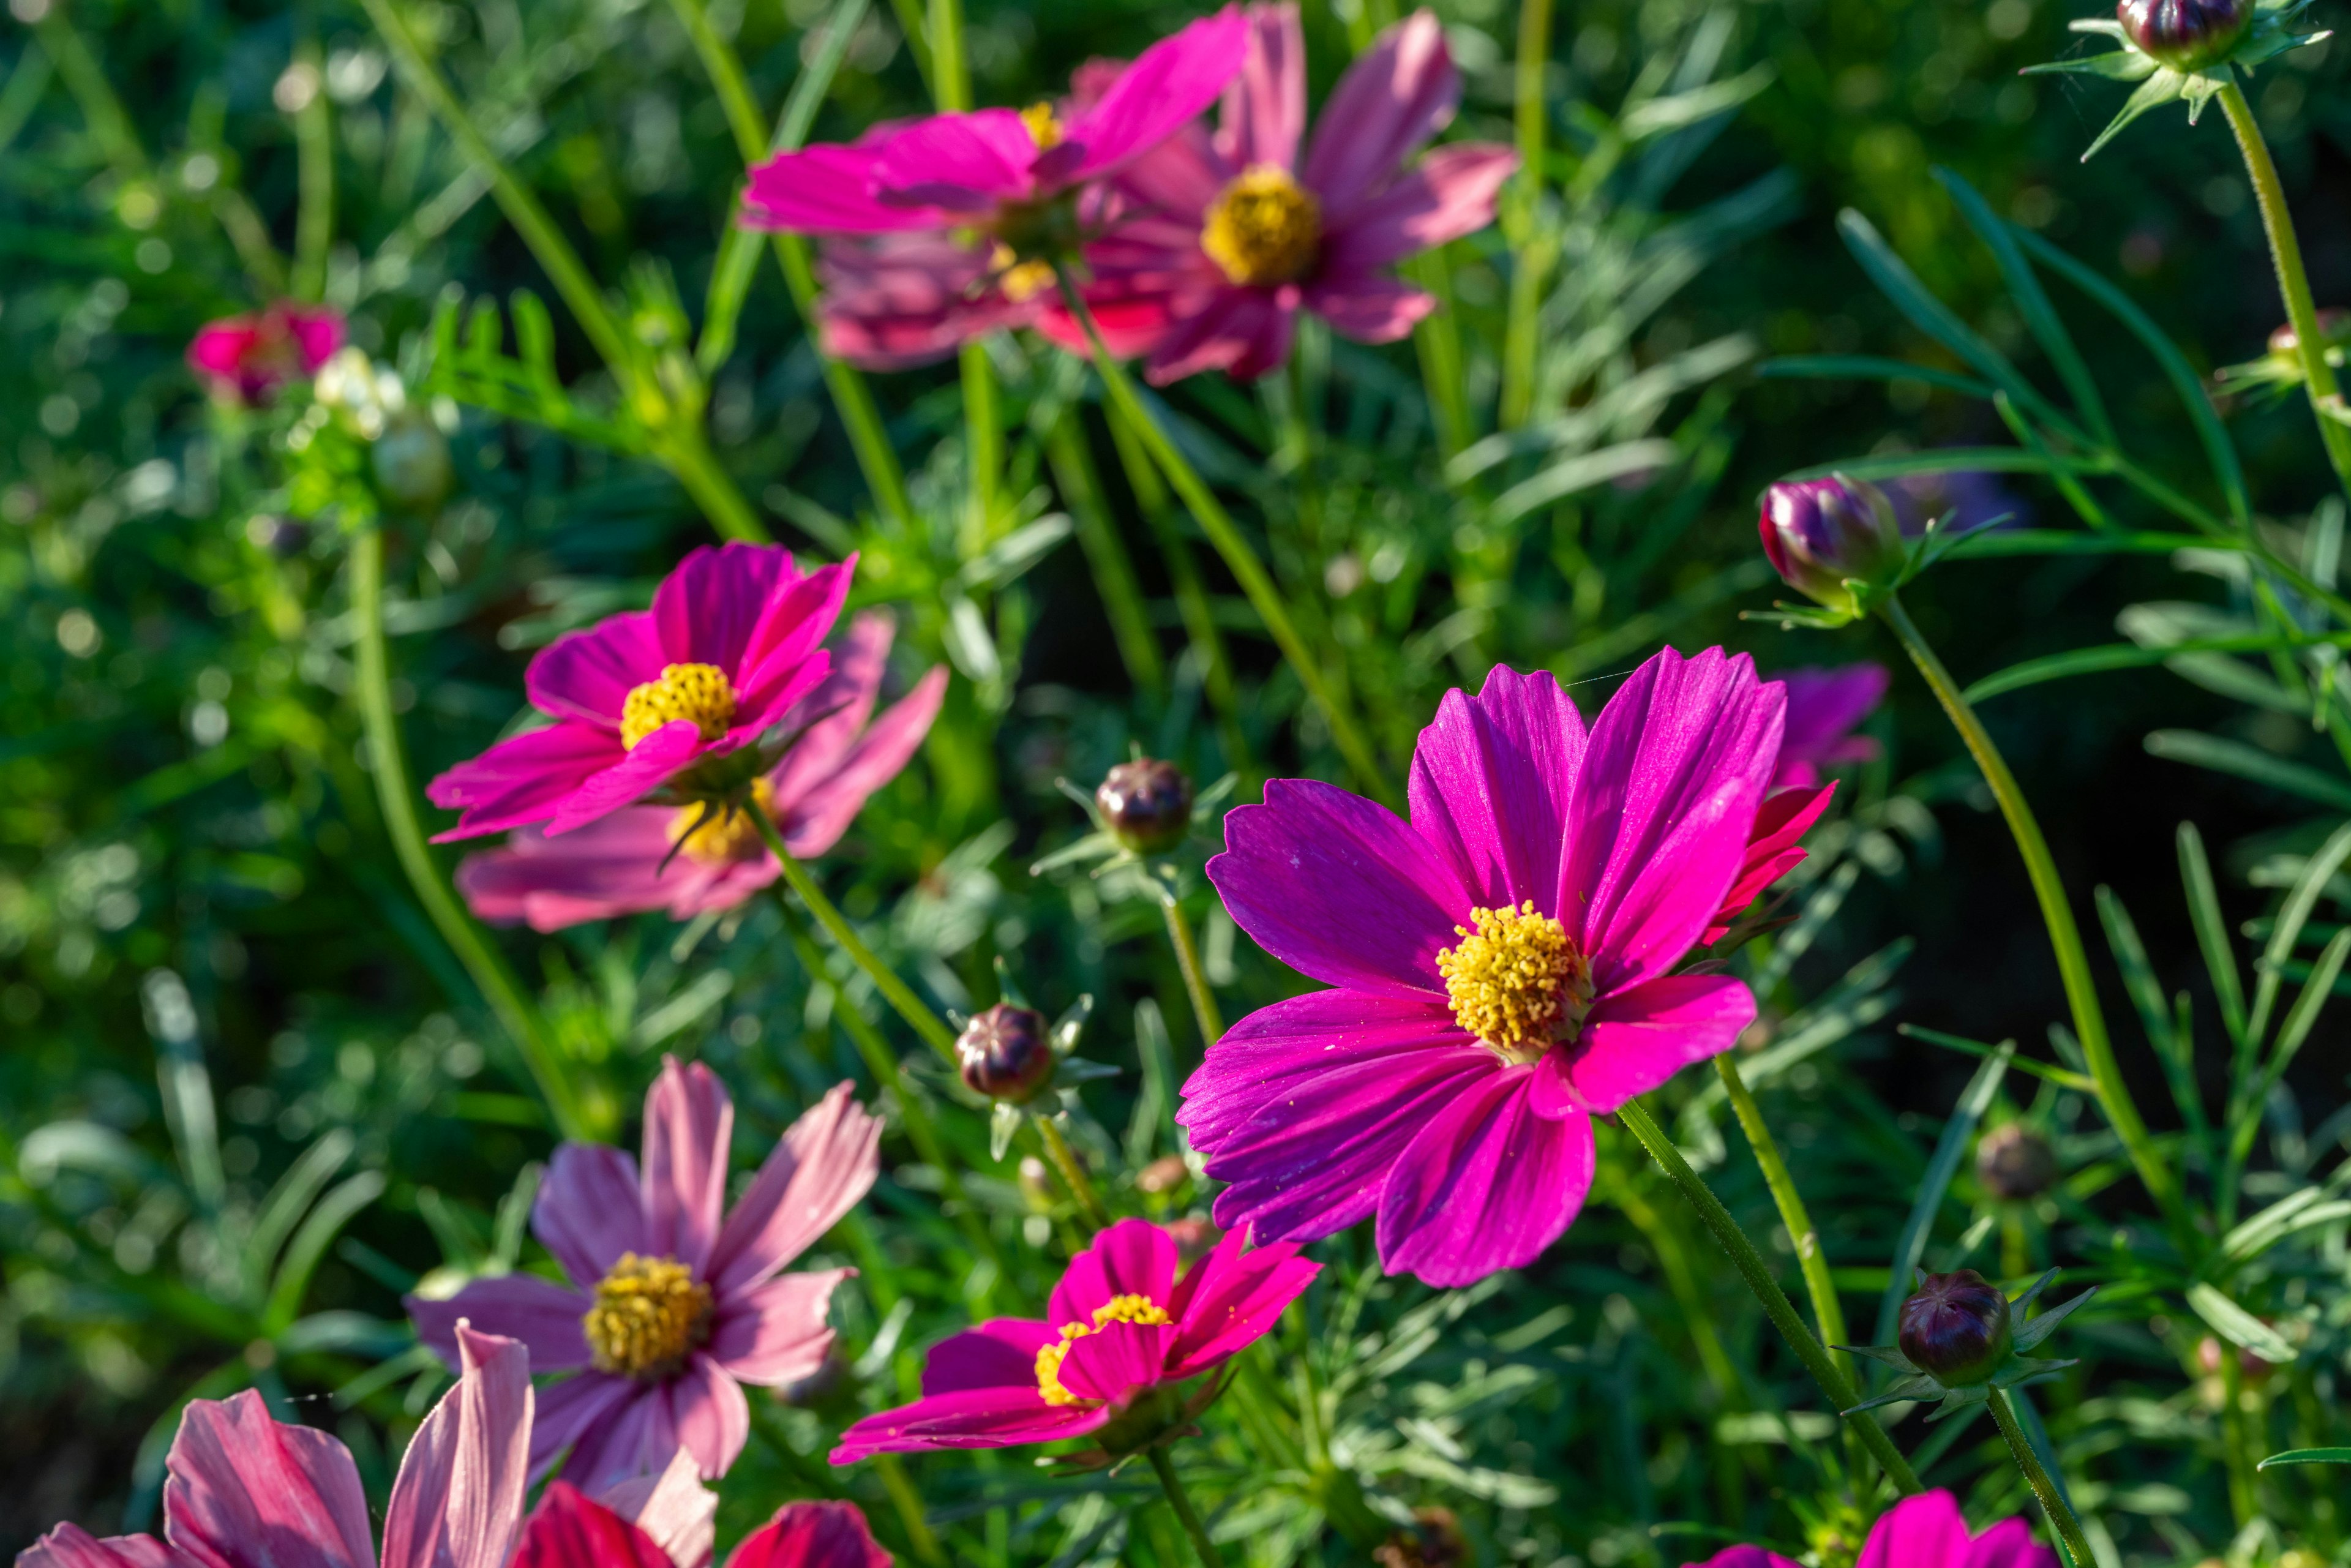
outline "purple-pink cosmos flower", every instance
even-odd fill
[[[556,837],[523,829],[504,847],[470,857],[458,867],[456,883],[477,916],[496,923],[524,922],[541,931],[657,908],[680,920],[737,904],[774,882],[781,869],[746,813],[707,814],[700,804],[675,807],[631,807]],[[837,842],[866,800],[904,767],[931,727],[948,679],[944,665],[929,670],[908,695],[869,724],[886,666],[893,627],[887,614],[869,612],[856,619],[827,678],[780,719],[778,728],[799,736],[775,768],[754,781],[750,807],[766,811],[796,858],[818,856]]]
[[[261,402],[287,382],[313,376],[345,340],[345,319],[337,310],[281,301],[256,312],[214,320],[200,329],[187,348],[187,362],[222,397],[249,404]]]
[[[1496,193],[1518,164],[1512,149],[1490,142],[1446,144],[1414,163],[1414,155],[1453,118],[1461,87],[1436,16],[1423,9],[1386,31],[1347,69],[1306,139],[1306,61],[1295,4],[1252,5],[1246,63],[1225,92],[1216,132],[1189,126],[1121,173],[1116,187],[1125,207],[1087,247],[1088,299],[1120,348],[1147,349],[1146,376],[1161,383],[1212,368],[1252,379],[1287,359],[1298,310],[1312,311],[1346,337],[1374,343],[1398,340],[1436,306],[1433,298],[1399,281],[1390,270],[1398,260],[1484,227],[1493,220]],[[1050,319],[1040,323],[1058,339],[1071,329]]]
[[[1640,666],[1589,728],[1551,675],[1495,669],[1479,695],[1449,692],[1418,743],[1409,779],[1409,823],[1373,802],[1314,780],[1271,780],[1262,804],[1234,809],[1208,873],[1238,924],[1274,957],[1332,987],[1260,1009],[1225,1034],[1186,1085],[1179,1119],[1225,1189],[1214,1206],[1218,1224],[1271,1239],[1313,1239],[1374,1216],[1384,1268],[1449,1287],[1532,1260],[1578,1213],[1594,1171],[1592,1121],[1732,1044],[1756,1011],[1747,987],[1729,976],[1673,973],[1716,918],[1740,873],[1780,746],[1784,693],[1719,648],[1686,660],[1668,648]]]
[[[1979,1536],[1970,1533],[1955,1497],[1945,1490],[1907,1497],[1878,1519],[1864,1546],[1855,1568],[2058,1568],[2055,1553],[2033,1542],[2029,1525],[2020,1518],[2005,1519]],[[1800,1568],[1796,1563],[1757,1546],[1744,1545],[1729,1548],[1711,1558],[1702,1568]]]
[[[532,659],[525,680],[529,701],[556,722],[513,737],[434,779],[425,792],[435,806],[463,810],[460,822],[435,841],[538,824],[551,836],[570,831],[675,784],[700,797],[745,789],[773,761],[758,749],[830,671],[823,644],[848,591],[855,559],[804,573],[782,547],[731,544],[692,551],[660,585],[650,611],[627,612],[560,638]]]
[[[1785,671],[1772,677],[1788,688],[1784,735],[1772,782],[1775,789],[1816,787],[1824,769],[1875,759],[1881,750],[1876,739],[1852,733],[1882,702],[1891,675],[1880,664],[1862,663],[1836,667],[1805,667]]]
[[[731,1213],[724,1211],[733,1109],[725,1089],[705,1066],[666,1061],[646,1101],[642,1165],[611,1146],[567,1144],[558,1149],[533,1210],[533,1231],[569,1278],[566,1285],[525,1273],[474,1281],[447,1301],[407,1300],[421,1339],[452,1359],[457,1322],[465,1318],[527,1343],[534,1371],[573,1375],[544,1390],[529,1453],[535,1474],[569,1448],[564,1476],[588,1485],[655,1467],[682,1446],[711,1479],[728,1469],[748,1438],[748,1408],[739,1385],[784,1385],[817,1372],[833,1340],[825,1318],[831,1291],[850,1270],[779,1273],[865,1195],[875,1178],[881,1122],[858,1109],[844,1082],[789,1128]]]
[[[1211,1253],[1178,1276],[1178,1243],[1166,1229],[1130,1218],[1111,1225],[1074,1259],[1050,1297],[1046,1320],[994,1319],[938,1343],[927,1356],[920,1401],[861,1420],[845,1432],[831,1460],[844,1465],[878,1453],[1016,1446],[1082,1437],[1107,1428],[1149,1396],[1209,1373],[1269,1331],[1320,1270],[1289,1244],[1248,1249],[1240,1234],[1228,1234]]]

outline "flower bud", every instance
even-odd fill
[[[2351,347],[2351,310],[2337,307],[2325,307],[2315,311],[2322,348],[2332,351]],[[2283,358],[2298,356],[2301,340],[2291,322],[2278,327],[2268,338],[2267,348],[2270,354]]]
[[[1161,853],[1181,842],[1189,829],[1193,794],[1190,779],[1171,762],[1144,758],[1112,767],[1094,794],[1095,803],[1113,837],[1123,848],[1136,854]]]
[[[2054,1150],[2045,1137],[2021,1124],[2010,1123],[1991,1130],[1979,1142],[1976,1168],[1979,1181],[1990,1195],[2001,1200],[2019,1201],[2038,1197],[2053,1186],[2061,1173]]]
[[[2254,16],[2254,0],[2121,0],[2116,12],[2124,32],[2133,45],[2165,67],[2182,73],[2200,71],[2223,60],[2245,36]]]
[[[1898,1345],[1912,1364],[1947,1385],[1962,1386],[1983,1383],[1991,1377],[2014,1348],[2010,1303],[2003,1293],[1971,1269],[1925,1277],[1917,1291],[1904,1302],[1899,1315]]]
[[[1190,1167],[1180,1155],[1166,1155],[1152,1161],[1137,1173],[1134,1179],[1137,1189],[1156,1197],[1175,1190],[1190,1179]]]
[[[963,1082],[976,1092],[994,1100],[1016,1103],[1027,1103],[1052,1079],[1055,1064],[1047,1021],[1034,1009],[999,1003],[977,1015],[965,1027],[956,1045]]]
[[[420,514],[432,514],[448,496],[454,482],[454,471],[447,443],[429,417],[413,409],[392,415],[382,434],[371,445],[370,459],[377,486],[386,502],[399,510]]]
[[[1220,1240],[1223,1233],[1209,1220],[1194,1218],[1181,1218],[1167,1222],[1162,1227],[1177,1244],[1179,1262],[1186,1266],[1207,1255]]]
[[[1846,580],[1891,580],[1906,556],[1896,509],[1885,493],[1869,483],[1834,475],[1825,479],[1776,484],[1763,497],[1759,530],[1767,557],[1785,582],[1830,609],[1858,615],[1863,607]]]

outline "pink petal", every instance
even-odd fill
[[[716,1316],[706,1355],[734,1379],[766,1386],[782,1386],[813,1375],[823,1364],[834,1336],[826,1321],[831,1295],[841,1281],[855,1273],[850,1269],[790,1273],[726,1297]]]
[[[1178,1332],[1174,1324],[1143,1324],[1113,1321],[1071,1343],[1058,1373],[1064,1389],[1081,1399],[1117,1403],[1156,1385],[1164,1376],[1169,1350]]]
[[[1798,1564],[1755,1546],[1743,1544],[1726,1548],[1703,1565],[1690,1564],[1685,1568],[1802,1568]]]
[[[688,553],[657,587],[651,616],[664,662],[708,664],[739,683],[752,635],[774,600],[802,580],[800,571],[784,547],[730,542],[721,546],[701,546]]]
[[[650,1463],[664,1463],[676,1444],[659,1445],[649,1435],[656,1415],[658,1388],[629,1378],[592,1372],[581,1372],[540,1390],[532,1437],[533,1477],[545,1474],[559,1456],[566,1456],[562,1475],[575,1484],[594,1486],[643,1472]]]
[[[1513,149],[1499,144],[1463,142],[1436,148],[1385,190],[1352,208],[1327,227],[1322,246],[1322,266],[1326,274],[1366,273],[1487,227],[1494,219],[1499,187],[1516,171],[1518,156]]]
[[[341,346],[346,335],[346,322],[341,313],[327,307],[308,308],[288,304],[278,307],[297,344],[306,373],[316,373]]]
[[[1196,125],[1187,125],[1123,169],[1117,178],[1117,189],[1143,213],[1154,213],[1183,221],[1171,225],[1186,234],[1187,249],[1197,234],[1200,214],[1240,169],[1217,151],[1207,133]],[[1109,229],[1114,242],[1134,233],[1135,219],[1123,214]],[[1239,83],[1227,89],[1228,102]]]
[[[785,1505],[768,1524],[746,1538],[728,1560],[726,1568],[891,1568],[892,1557],[873,1541],[862,1513],[852,1503],[799,1501]]]
[[[927,1354],[921,1385],[925,1397],[992,1389],[1036,1390],[1038,1381],[1034,1364],[1038,1350],[1061,1341],[1056,1326],[1035,1320],[992,1319],[939,1343]]]
[[[1391,277],[1363,273],[1325,276],[1304,288],[1304,305],[1345,337],[1366,343],[1383,343],[1399,340],[1437,307],[1435,297]]]
[[[772,880],[775,869],[750,861],[719,864],[672,852],[674,808],[628,808],[550,840],[535,829],[518,829],[503,847],[468,856],[459,866],[454,881],[476,917],[493,924],[526,923],[540,932],[656,909],[668,909],[674,918],[688,918],[706,907],[727,907]]]
[[[790,802],[783,828],[787,849],[802,858],[821,854],[837,843],[868,798],[904,769],[928,733],[942,705],[949,678],[946,666],[938,664],[927,672],[908,695],[883,714],[827,776],[810,781],[805,792]],[[786,797],[778,788],[779,807]]]
[[[1406,158],[1450,121],[1459,95],[1459,81],[1435,15],[1423,9],[1386,30],[1345,72],[1322,109],[1307,152],[1301,178],[1335,222],[1356,203],[1386,183]]]
[[[913,1404],[859,1420],[846,1431],[830,1458],[834,1465],[846,1465],[878,1453],[987,1448],[1040,1443],[1082,1436],[1107,1424],[1113,1413],[1106,1407],[1048,1405],[1037,1391],[1033,1377],[1026,1389],[991,1388],[926,1396]]]
[[[1066,123],[1063,143],[1035,160],[1040,181],[1068,183],[1097,178],[1125,165],[1165,141],[1207,108],[1239,71],[1248,47],[1249,27],[1238,7],[1229,5],[1146,48],[1098,101]]]
[[[1808,667],[1785,671],[1773,677],[1787,688],[1786,720],[1774,786],[1814,782],[1818,767],[1872,758],[1877,754],[1876,743],[1865,737],[1853,737],[1850,732],[1871,714],[1882,700],[1890,681],[1890,671],[1872,662],[1831,668]],[[1813,778],[1796,778],[1801,773],[1813,773]]]
[[[208,322],[199,329],[190,342],[186,356],[190,368],[214,379],[235,380],[245,358],[258,337],[255,317],[238,316]]]
[[[739,1385],[706,1354],[691,1356],[683,1373],[665,1385],[661,1394],[667,1399],[678,1444],[695,1457],[705,1480],[716,1481],[727,1473],[748,1441],[749,1407]]]
[[[1033,190],[1029,168],[1038,156],[1035,141],[1018,111],[991,108],[975,112],[938,114],[904,126],[882,144],[874,167],[875,193],[884,204],[932,207],[967,216],[985,215],[1001,202],[1023,199]]]
[[[824,288],[817,308],[825,353],[866,369],[893,371],[935,361],[974,338],[1028,323],[1043,299],[1041,295],[1023,303],[1011,300],[991,280],[990,251],[951,231],[828,240],[818,271]]]
[[[1668,971],[1689,952],[1713,921],[1742,865],[1755,812],[1755,797],[1744,779],[1723,782],[1713,796],[1694,804],[1622,888],[1614,906],[1586,912],[1593,984],[1604,996]]]
[[[1699,938],[1700,945],[1711,946],[1772,883],[1806,857],[1797,843],[1827,807],[1835,789],[1834,782],[1823,789],[1785,789],[1767,799],[1758,810],[1740,868],[1714,918]],[[1786,772],[1784,749],[1780,772]]]
[[[1165,1309],[1176,1281],[1178,1256],[1175,1240],[1156,1224],[1131,1218],[1118,1220],[1097,1235],[1091,1245],[1075,1256],[1050,1298],[1047,1323],[1057,1328],[1071,1324],[1092,1325],[1093,1312],[1119,1296],[1139,1295]]]
[[[1568,797],[1583,755],[1586,737],[1581,715],[1548,671],[1524,676],[1498,664],[1474,699],[1458,689],[1448,692],[1416,747],[1407,793],[1413,828],[1437,848],[1476,903],[1488,907],[1511,906],[1531,900],[1543,913],[1554,913]]]
[[[1215,149],[1226,162],[1237,168],[1263,164],[1293,171],[1306,118],[1306,57],[1296,4],[1252,5],[1248,11],[1248,48],[1239,72],[1224,90]]]
[[[458,825],[434,837],[439,842],[546,821],[586,783],[627,756],[616,733],[585,722],[567,721],[510,737],[430,781],[425,795],[437,807],[464,810]]]
[[[647,1245],[653,1254],[680,1260],[701,1277],[720,1227],[725,1201],[733,1117],[731,1100],[715,1074],[704,1063],[681,1064],[667,1055],[646,1100],[643,1140],[643,1200]]]
[[[1755,1001],[1743,981],[1719,976],[1662,976],[1604,998],[1593,1008],[1575,1045],[1552,1050],[1537,1063],[1533,1097],[1537,1113],[1556,1119],[1584,1113],[1608,1114],[1634,1098],[1659,1087],[1685,1067],[1730,1049],[1756,1014]]]
[[[1958,1502],[1949,1491],[1938,1490],[1904,1499],[1879,1519],[1865,1544],[1856,1568],[1961,1568],[1971,1538]]]
[[[463,1364],[464,1324],[469,1320],[481,1335],[498,1335],[517,1341],[527,1350],[528,1369],[540,1375],[586,1365],[590,1358],[581,1321],[591,1301],[587,1293],[528,1274],[513,1274],[473,1280],[453,1297],[435,1301],[410,1295],[404,1302],[421,1340],[453,1367]]]
[[[1381,1200],[1376,1234],[1383,1269],[1390,1274],[1412,1273],[1432,1287],[1465,1286],[1501,1270],[1529,1264],[1562,1234],[1578,1213],[1593,1176],[1596,1152],[1588,1117],[1551,1120],[1535,1113],[1530,1093],[1531,1069],[1507,1068],[1468,1087],[1424,1129],[1398,1159]]]
[[[695,722],[680,717],[644,736],[633,748],[619,751],[617,737],[610,737],[614,747],[610,766],[580,781],[569,794],[558,800],[543,829],[550,837],[576,829],[610,813],[636,804],[705,754],[718,749],[705,744]],[[518,821],[500,825],[523,825]]]
[[[769,598],[742,652],[737,724],[763,729],[776,723],[791,705],[803,697],[830,673],[831,658],[820,645],[831,632],[851,587],[857,558],[853,555],[843,561],[819,569]]]
[[[855,1104],[853,1084],[843,1081],[789,1128],[726,1220],[709,1255],[707,1276],[721,1293],[740,1290],[767,1278],[811,1246],[869,1191],[878,1173],[878,1144],[883,1123]]]
[[[191,1561],[154,1536],[142,1534],[95,1539],[73,1522],[60,1523],[16,1556],[17,1568],[186,1568]]]
[[[678,1568],[707,1568],[715,1554],[715,1521],[718,1496],[702,1484],[698,1464],[685,1449],[680,1448],[659,1475],[645,1475],[611,1485],[597,1494],[595,1500],[643,1531]]]
[[[1249,1249],[1241,1232],[1230,1232],[1181,1280],[1167,1310],[1177,1320],[1178,1334],[1167,1353],[1167,1378],[1179,1381],[1209,1370],[1270,1331],[1290,1301],[1302,1292],[1320,1271],[1320,1266],[1299,1256],[1295,1244],[1278,1244]]]
[[[777,154],[750,169],[740,222],[747,227],[823,234],[869,235],[945,226],[951,216],[916,205],[883,203],[874,195],[875,173],[883,153],[882,141],[852,146],[824,145]]]
[[[196,1400],[188,1404],[167,1458],[164,1509],[168,1543],[204,1568],[376,1568],[364,1490],[350,1454],[340,1442],[322,1431],[275,1421],[259,1392],[246,1390],[225,1401]]]
[[[1455,926],[1468,923],[1471,898],[1429,843],[1383,806],[1319,781],[1276,779],[1265,785],[1263,804],[1238,806],[1226,816],[1227,851],[1208,861],[1207,873],[1237,923],[1275,958],[1327,983],[1401,999],[1426,1001],[1443,998],[1436,955],[1453,942]]]
[[[651,1536],[610,1509],[586,1497],[569,1482],[559,1480],[550,1484],[538,1507],[531,1512],[512,1561],[513,1568],[674,1568],[670,1558]]]
[[[557,1148],[534,1206],[533,1231],[574,1282],[590,1288],[601,1280],[624,1252],[644,1253],[653,1250],[645,1225],[637,1162],[624,1151],[603,1145],[565,1144]]]
[[[462,1322],[456,1328],[462,1368],[457,1383],[427,1415],[404,1455],[386,1509],[381,1568],[504,1568],[522,1516],[533,1406],[530,1374],[534,1359],[524,1343],[475,1332]]]
[[[798,703],[783,718],[781,727],[799,735],[790,750],[769,776],[779,801],[795,800],[805,791],[807,781],[830,771],[850,749],[870,718],[887,670],[887,656],[894,637],[894,622],[887,611],[867,611],[858,615],[834,645],[831,669],[822,684]]]
[[[530,660],[526,677],[527,695],[534,706],[556,717],[578,719],[618,733],[627,696],[637,685],[658,680],[664,664],[677,661],[664,653],[652,614],[640,612],[615,615],[590,629],[566,633]]]
[[[1205,371],[1223,369],[1237,379],[1250,380],[1285,361],[1292,339],[1298,290],[1293,287],[1271,289],[1227,286],[1217,288],[1199,305],[1176,321],[1149,359],[1145,378],[1155,385],[1163,385]]]

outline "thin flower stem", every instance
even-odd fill
[[[2053,1532],[2060,1537],[2075,1568],[2092,1568],[2095,1562],[2081,1524],[2034,1452],[2011,1409],[2006,1390],[1994,1390],[1987,1401],[1991,1415],[2027,1481],[2040,1501]]]
[[[2123,1143],[2142,1182],[2176,1228],[2185,1228],[2179,1187],[2133,1102],[2114,1053],[2089,963],[2066,893],[2041,829],[2017,781],[1959,687],[1907,615],[1896,594],[1886,593],[1876,601],[1877,612],[1894,631],[1945,709],[1997,799],[2032,882],[2071,1009],[2076,1035],[2097,1088],[2102,1108]]]
[[[1333,692],[1301,636],[1270,574],[1211,490],[1146,408],[1123,369],[1109,352],[1089,308],[1062,263],[1054,263],[1063,299],[1087,334],[1094,364],[1115,410],[1124,418],[1224,559],[1301,685],[1322,711],[1337,746],[1359,779],[1378,797],[1393,799],[1392,786],[1353,718]]]
[[[1128,675],[1137,689],[1155,698],[1165,697],[1166,674],[1132,561],[1107,507],[1076,406],[1064,411],[1045,441],[1046,454],[1057,485],[1069,507]]]
[[[873,1464],[891,1499],[907,1539],[909,1549],[916,1558],[937,1568],[946,1568],[948,1560],[925,1515],[921,1497],[896,1454],[875,1455]]]
[[[382,611],[383,538],[380,528],[367,528],[350,542],[349,588],[357,631],[355,694],[369,749],[369,767],[386,827],[401,866],[426,913],[473,979],[521,1055],[561,1138],[589,1142],[595,1134],[535,1006],[501,956],[459,903],[434,859],[418,818],[392,698]]]
[[[1092,1229],[1100,1230],[1110,1223],[1109,1217],[1082,1164],[1052,1117],[1040,1113],[1030,1118],[1038,1132],[1047,1155]]]
[[[1819,1235],[1758,1104],[1731,1057],[1728,1053],[1715,1057],[1717,1071],[1794,1245],[1823,1341],[1831,1350],[1832,1358],[1842,1370],[1851,1373],[1850,1359],[1833,1349],[1848,1340],[1848,1329]]]
[[[963,543],[966,557],[976,556],[988,542],[995,510],[997,480],[1002,463],[1002,441],[995,373],[984,344],[976,340],[961,347],[958,357],[965,415],[968,509]],[[930,79],[936,108],[945,112],[967,111],[972,104],[961,0],[928,0],[926,34],[932,62]]]
[[[1870,1413],[1853,1409],[1861,1398],[1844,1372],[1803,1322],[1761,1253],[1733,1217],[1636,1099],[1620,1106],[1616,1115],[1679,1188],[1727,1253],[1772,1322],[1896,1489],[1909,1496],[1924,1490],[1909,1464]]]
[[[1172,1508],[1205,1568],[1224,1568],[1223,1559],[1188,1496],[1165,1448],[1155,1447],[1148,1451],[1149,1459]]]
[[[1215,1045],[1224,1033],[1220,1011],[1208,986],[1191,929],[1172,890],[1162,889],[1160,897],[1171,943],[1205,1049]]]
[[[1544,89],[1550,56],[1552,0],[1525,0],[1520,6],[1514,77],[1514,117],[1519,165],[1510,203],[1512,272],[1504,342],[1498,424],[1505,430],[1523,423],[1531,413],[1538,353],[1538,319],[1543,285],[1558,246],[1538,230],[1551,101]]]
[[[2235,1345],[2220,1341],[2219,1375],[2221,1396],[2221,1422],[2228,1489],[2234,1521],[2241,1531],[2262,1515],[2258,1497],[2256,1461],[2248,1448],[2242,1398],[2242,1370]]]
[[[327,282],[328,255],[333,234],[334,188],[332,110],[324,84],[320,52],[315,37],[306,38],[296,53],[295,63],[309,72],[310,94],[293,115],[297,143],[298,202],[291,290],[298,298],[314,302],[323,297]]]
[[[2239,144],[2260,208],[2282,294],[2297,342],[2306,389],[2328,455],[2342,487],[2351,494],[2351,427],[2341,421],[2344,406],[2335,373],[2329,362],[2292,215],[2276,167],[2241,88],[2232,78],[2218,96]]]

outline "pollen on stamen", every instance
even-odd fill
[[[1071,1345],[1078,1340],[1099,1332],[1112,1322],[1127,1322],[1144,1325],[1166,1324],[1174,1322],[1165,1311],[1144,1295],[1132,1293],[1118,1296],[1092,1312],[1092,1323],[1067,1323],[1059,1328],[1060,1341],[1041,1347],[1034,1358],[1040,1396],[1049,1406],[1064,1406],[1082,1402],[1081,1396],[1069,1391],[1060,1381],[1060,1369]]]
[[[668,835],[684,857],[707,864],[723,864],[758,859],[765,852],[765,840],[751,812],[759,811],[774,821],[775,787],[767,777],[753,781],[750,799],[729,807],[716,802],[679,807],[672,815]]]
[[[705,741],[722,738],[734,720],[738,696],[725,672],[708,664],[688,663],[665,665],[659,679],[641,684],[628,693],[622,708],[621,734],[624,748],[632,749],[645,737],[668,724],[683,718],[695,722]]]
[[[1049,150],[1060,144],[1063,138],[1063,132],[1053,105],[1049,101],[1039,101],[1019,111],[1021,120],[1039,151]]]
[[[1266,287],[1301,280],[1312,272],[1320,257],[1322,231],[1319,202],[1283,169],[1270,163],[1249,166],[1220,192],[1207,209],[1199,244],[1202,249],[1236,285]]]
[[[594,1301],[580,1321],[594,1368],[601,1372],[648,1380],[664,1378],[682,1369],[688,1355],[707,1339],[713,1301],[709,1288],[694,1279],[691,1270],[675,1259],[623,1253],[596,1288]]]
[[[1461,942],[1439,951],[1437,960],[1458,1025],[1510,1061],[1531,1062],[1554,1042],[1574,1039],[1594,995],[1589,965],[1558,920],[1537,913],[1531,900],[1515,908],[1472,908],[1473,927],[1455,926]]]

